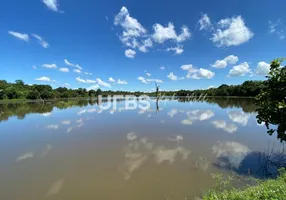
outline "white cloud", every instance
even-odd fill
[[[117,82],[117,84],[128,84],[128,82],[127,81],[118,79]]]
[[[238,57],[233,55],[230,55],[226,57],[222,60],[217,60],[212,66],[212,67],[217,68],[224,68],[229,64],[236,64],[239,60],[239,58]]]
[[[57,68],[56,64],[43,64],[42,67],[53,69]]]
[[[159,79],[146,79],[143,77],[138,77],[137,79],[141,82],[145,84],[151,83],[152,82],[159,83],[163,83],[163,81]]]
[[[184,49],[182,47],[178,46],[176,47],[167,48],[166,51],[174,51],[175,56],[176,55],[179,55],[183,53],[184,51]]]
[[[59,12],[59,7],[58,9],[59,6],[57,2],[57,0],[42,0],[45,5],[50,9],[56,12]]]
[[[64,87],[65,86],[67,87],[71,85],[67,83],[64,83]]]
[[[281,19],[279,19],[275,22],[271,22],[273,21],[269,20],[269,33],[272,34],[276,34],[280,40],[283,40],[285,37],[284,30],[282,28],[283,24],[282,26],[282,22]]]
[[[151,73],[146,72],[146,76],[150,77],[151,75]]]
[[[186,76],[186,78],[199,79],[204,79],[202,78],[209,79],[210,79],[214,77],[215,73],[207,69],[203,69],[203,68],[198,69],[194,67],[190,64],[191,65],[182,65],[181,68],[183,70],[189,71],[188,72]]]
[[[127,49],[125,52],[125,56],[129,58],[134,58],[136,54],[136,52],[135,51],[131,49]]]
[[[191,125],[192,124],[192,120],[188,119],[185,119],[181,121],[181,124],[187,125]]]
[[[193,111],[189,111],[187,112],[188,118],[189,119],[194,120],[198,120],[202,121],[207,120],[211,118],[215,115],[213,111],[211,110],[191,110]]]
[[[230,70],[228,76],[242,76],[246,75],[246,74],[251,72],[249,66],[247,62],[244,62],[240,64],[236,66],[235,66],[231,69]]]
[[[217,68],[225,68],[227,66],[227,62],[224,60],[217,60],[212,66],[212,67]]]
[[[264,75],[264,76],[268,74],[270,71],[270,64],[267,63],[263,61],[261,62],[259,62],[256,69],[256,74],[260,75]]]
[[[159,83],[163,83],[163,81],[159,79],[146,79],[146,81],[150,83],[151,82]]]
[[[108,81],[114,83],[117,81],[111,77],[110,77]]]
[[[203,30],[208,30],[212,28],[212,24],[210,19],[207,14],[203,14],[199,21],[198,22],[199,26],[200,24],[200,28],[198,29]]]
[[[80,65],[76,64],[74,64],[70,62],[66,59],[64,59],[65,64],[72,67],[79,68],[77,69],[82,70],[82,67]]]
[[[142,40],[142,45],[139,45],[139,49],[140,51],[146,53],[144,52],[148,52],[148,49],[146,48],[154,46],[153,45],[153,43],[151,39],[149,38],[147,39],[143,41]]]
[[[194,69],[193,65],[191,64],[187,65],[182,65],[181,68],[183,70],[190,70]]]
[[[86,83],[86,80],[82,79],[79,77],[77,77],[76,80],[77,82]]]
[[[49,46],[49,44],[40,36],[36,34],[32,34],[32,36],[36,38],[41,46],[44,48],[48,48]]]
[[[189,31],[188,27],[184,26],[181,29],[181,34],[179,35],[176,33],[174,25],[170,22],[168,25],[168,26],[165,27],[158,23],[153,25],[154,32],[152,36],[153,40],[158,43],[163,43],[167,40],[173,40],[180,43],[186,40],[191,37],[191,33]]]
[[[86,79],[82,79],[79,77],[77,77],[76,80],[77,82],[91,84],[97,83],[97,81],[95,80]]]
[[[143,52],[147,52],[149,48],[153,46],[153,43],[151,39],[146,37],[148,36],[146,35],[147,31],[138,21],[138,20],[130,16],[130,14],[127,8],[123,6],[118,14],[115,16],[114,23],[117,27],[117,25],[121,26],[121,27],[123,31],[121,35],[119,37],[122,43],[126,46],[134,48],[138,48],[139,50]]]
[[[222,167],[224,167],[239,168],[241,165],[241,163],[244,159],[251,151],[248,147],[242,144],[232,141],[228,141],[226,142],[218,142],[217,144],[213,145],[212,150],[213,154],[215,154],[217,158],[224,158],[222,159],[218,159],[218,163],[217,164]]]
[[[254,35],[249,28],[245,26],[245,23],[241,16],[236,17],[223,19],[218,22],[218,26],[219,28],[213,33],[213,37],[211,39],[218,47],[229,46],[237,46],[246,42],[250,40],[253,36]]]
[[[67,68],[59,68],[59,71],[64,72],[69,72],[69,69]]]
[[[7,33],[21,40],[23,40],[27,42],[29,41],[29,37],[28,34],[22,33],[11,31],[10,31]]]
[[[144,77],[138,77],[138,80],[145,84],[149,84],[148,83]]]
[[[250,115],[241,111],[231,111],[227,113],[229,114],[228,115],[230,119],[234,122],[238,123],[244,126],[247,124],[250,117]]]
[[[160,67],[161,70],[165,70],[165,67],[163,66]]]
[[[236,64],[239,60],[239,58],[238,57],[233,55],[230,55],[225,58],[223,59],[229,64]]]
[[[81,73],[81,70],[77,69],[72,70],[77,73]]]
[[[97,84],[102,86],[110,88],[112,86],[110,84],[105,82],[98,78],[96,80]]]
[[[175,75],[174,74],[172,71],[167,77],[171,80],[174,81],[178,80],[178,77]]]
[[[93,84],[97,82],[94,80],[86,79],[86,83],[91,84]]]
[[[217,120],[212,122],[215,127],[221,129],[222,129],[229,133],[233,133],[237,131],[237,126],[234,124],[228,124],[223,120]]]
[[[97,84],[96,84],[94,85],[93,85],[87,88],[88,92],[90,90],[95,90],[101,87]]]
[[[49,82],[53,82],[55,81],[50,79],[52,78],[43,76],[38,78],[37,78],[34,80],[41,81]]]

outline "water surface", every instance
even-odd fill
[[[211,174],[216,173],[230,174],[235,173],[242,175],[256,176],[261,170],[259,155],[267,150],[269,144],[280,145],[274,136],[269,136],[266,132],[265,127],[257,124],[256,119],[255,107],[249,99],[209,99],[203,102],[188,101],[178,100],[159,101],[159,111],[154,101],[149,110],[125,110],[125,101],[117,102],[117,109],[101,110],[95,101],[65,101],[51,102],[44,105],[40,103],[18,104],[0,104],[0,199],[18,200],[27,199],[81,200],[107,199],[141,200],[152,199],[161,200],[172,199],[191,199],[201,195],[202,190],[210,188],[214,183]]]

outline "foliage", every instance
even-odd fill
[[[205,200],[279,200],[286,199],[286,176],[285,169],[281,169],[280,171],[280,175],[277,179],[273,179],[259,182],[257,186],[251,186],[244,189],[235,189],[231,187],[230,186],[230,179],[222,179],[220,175],[219,177],[219,181],[215,188],[205,193],[202,199]]]
[[[257,108],[258,113],[257,118],[259,123],[265,122],[269,134],[272,135],[276,130],[277,136],[281,141],[286,141],[286,82],[286,66],[282,67],[281,65],[284,59],[276,59],[271,63],[270,72],[265,83],[265,87],[259,95],[257,96],[256,101]],[[275,128],[269,126],[274,124]]]

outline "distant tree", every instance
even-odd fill
[[[89,97],[94,97],[96,95],[96,91],[94,90],[90,90],[88,91]]]
[[[276,130],[277,136],[281,141],[286,141],[286,66],[280,66],[285,59],[276,59],[271,63],[270,72],[267,77],[267,81],[265,83],[265,87],[262,91],[256,98],[256,104],[259,108],[257,109],[258,113],[257,117],[258,123],[265,122],[269,134],[272,135]],[[274,126],[269,125],[275,125]]]
[[[96,94],[96,96],[98,96],[102,94],[102,93],[101,89],[97,89]]]
[[[18,85],[24,86],[24,81],[20,80],[17,80],[14,82]]]
[[[33,90],[29,91],[26,97],[28,99],[34,100],[39,99],[40,93],[36,90]]]
[[[4,90],[4,92],[6,95],[8,99],[15,99],[19,98],[20,95],[19,94],[17,90],[12,86],[8,87]]]

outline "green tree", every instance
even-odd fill
[[[98,96],[102,94],[102,93],[101,89],[97,89],[96,94],[96,96]]]
[[[40,93],[36,90],[33,90],[29,91],[26,97],[28,99],[34,100],[39,99]]]
[[[18,85],[24,86],[24,81],[20,80],[17,80],[14,82]]]
[[[277,133],[277,137],[282,141],[286,141],[286,133],[285,135],[286,129],[286,66],[280,66],[285,59],[275,59],[271,64],[270,68],[270,72],[265,83],[265,87],[260,94],[256,97],[256,104],[259,108],[257,109],[258,113],[257,117],[258,123],[264,122],[268,130],[267,132],[271,135],[276,131]]]

